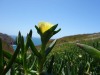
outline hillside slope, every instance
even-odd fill
[[[0,38],[2,41],[2,46],[3,50],[5,50],[12,54],[14,53],[14,51],[11,45],[12,45],[14,41],[10,36],[6,34],[0,33]]]
[[[100,38],[100,33],[93,33],[89,34],[81,34],[69,36],[64,36],[66,37],[59,38],[57,44],[59,44],[68,42],[72,43],[70,42],[79,42],[83,40],[91,40]]]

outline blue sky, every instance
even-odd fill
[[[74,35],[78,34],[91,33],[100,32],[100,0],[0,0],[0,32],[5,33],[11,35],[17,35],[19,31],[25,36],[29,31],[31,28],[33,31],[33,36],[35,37],[39,37],[35,28],[33,27],[38,24],[38,22],[44,21],[49,22],[54,24],[58,24],[58,28],[60,28],[62,29],[59,33],[54,36],[54,38],[59,38],[65,36]]]

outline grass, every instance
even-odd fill
[[[100,73],[99,68],[100,70],[100,60],[96,60],[93,58],[88,54],[84,51],[78,47],[76,46],[75,42],[71,43],[73,42],[69,43],[71,42],[67,42],[63,43],[61,45],[61,43],[56,45],[52,51],[51,56],[52,54],[55,55],[55,60],[54,69],[55,75],[57,75],[57,71],[61,70],[60,71],[61,71],[60,74],[61,75],[91,75],[89,74],[95,75],[99,75]],[[100,38],[91,40],[87,39],[89,40],[83,40],[79,42],[85,44],[92,46],[97,49],[100,50],[100,43],[99,45]],[[61,66],[61,69],[60,68]]]
[[[69,40],[71,41],[67,41],[66,42],[66,38],[58,39],[58,41],[53,49],[50,54],[46,57],[47,59],[44,64],[43,67],[43,72],[39,75],[100,75],[100,60],[97,60],[93,58],[87,53],[76,45],[76,41],[77,42],[89,45],[99,50],[100,50],[100,38],[93,39],[89,39],[85,38],[84,40],[82,39],[78,41],[75,40],[79,40],[74,38],[80,37],[79,38],[81,37],[77,36],[74,37],[70,39],[69,37]],[[18,54],[17,53],[17,57],[19,62],[14,61],[17,59],[14,60],[13,64],[9,67],[11,71],[11,75],[37,75],[38,65],[38,60],[39,60],[37,56],[36,56],[34,52],[26,50],[24,53],[23,50],[20,50]],[[8,65],[9,63],[9,62],[5,60],[5,61],[4,65]],[[28,47],[28,46],[21,44],[23,48],[26,47],[24,48]],[[36,48],[40,49],[40,47],[38,47]],[[84,37],[82,36],[81,36],[82,38]],[[49,45],[50,44],[46,45],[49,46]],[[51,74],[46,74],[49,73]],[[9,58],[8,60],[10,60]],[[68,37],[67,39],[68,40]]]

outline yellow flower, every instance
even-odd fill
[[[38,25],[38,27],[42,33],[43,33],[50,29],[53,25],[53,24],[46,22],[40,22]]]

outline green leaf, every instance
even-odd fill
[[[4,70],[2,74],[3,75],[5,75],[9,70],[14,62],[16,58],[18,53],[19,53],[20,49],[20,48],[19,44],[18,44],[16,49],[12,57],[7,66]]]
[[[59,69],[58,74],[60,74],[65,64],[64,65],[64,61],[62,61],[62,62]]]
[[[49,54],[55,45],[57,41],[58,40],[54,40],[46,50],[45,52],[47,57],[48,53]]]
[[[21,57],[22,56],[23,65],[25,72],[27,70],[27,66],[26,55],[27,52],[25,48],[24,47],[24,38],[25,37],[21,36],[21,45],[20,43],[21,49],[21,55],[22,53]]]
[[[37,66],[35,65],[37,58],[35,57],[33,62],[29,70],[32,70],[34,66]]]
[[[53,65],[54,61],[54,55],[53,55],[51,60],[50,63],[49,67],[47,71],[48,74],[52,74]]]
[[[8,58],[6,59],[11,59],[12,55],[13,54],[11,54],[5,50],[3,50],[4,57]]]
[[[21,36],[20,43],[22,54],[24,53],[24,38],[25,37]]]
[[[32,30],[30,30],[29,34],[27,34],[26,40],[26,44],[25,49],[28,50],[29,46],[28,41],[28,37],[32,38]]]
[[[94,58],[100,60],[100,51],[96,49],[93,47],[83,44],[77,43],[77,47],[78,46],[83,49],[88,53]]]
[[[28,37],[30,37],[28,33],[26,39],[26,44],[25,49],[28,50],[29,46],[28,41]]]
[[[41,35],[42,34],[39,28],[35,25],[36,30],[37,28],[37,33]]]
[[[21,42],[21,32],[19,31],[17,39],[17,44],[20,44]]]
[[[31,39],[32,36],[32,30],[30,30],[29,35]]]
[[[60,31],[61,29],[62,28],[58,29],[57,31],[54,31],[53,35],[54,35]]]
[[[12,58],[12,54],[11,54],[5,50],[3,50],[4,57],[5,57],[10,60]],[[15,62],[20,64],[21,62],[21,61],[18,57],[17,59],[16,57]]]
[[[58,24],[57,24],[53,26],[45,32],[44,32],[43,36],[46,37],[50,38],[54,35],[51,33],[53,33],[56,28],[57,28]],[[48,34],[49,34],[49,35],[48,36]]]
[[[53,31],[57,28],[58,24],[57,24],[53,26],[48,30],[47,29],[47,33],[49,31]]]
[[[37,57],[41,58],[41,55],[37,50],[35,46],[30,37],[28,37],[28,43],[32,51]]]
[[[4,60],[2,47],[2,42],[0,38],[0,73],[2,73],[4,65],[3,64]]]

